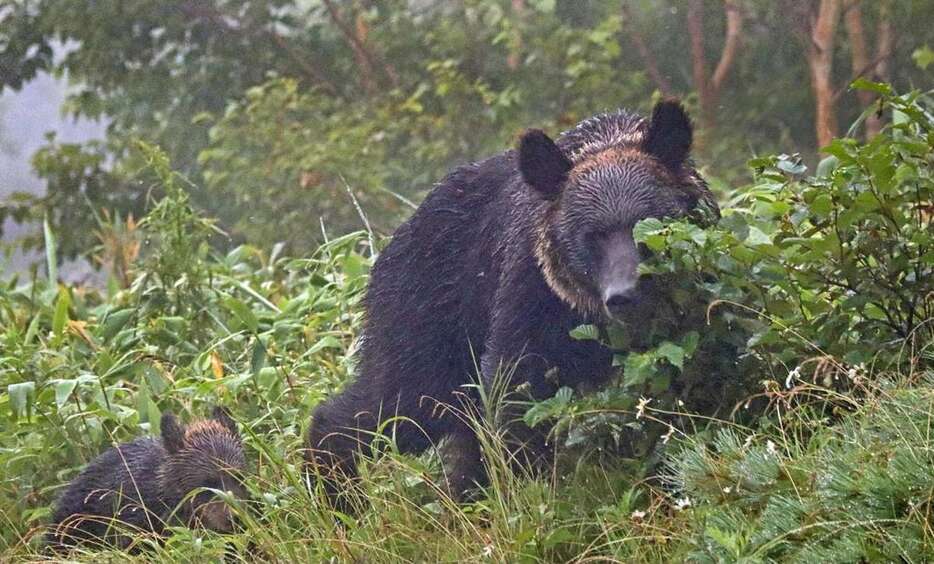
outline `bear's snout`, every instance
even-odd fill
[[[602,300],[608,316],[612,318],[618,318],[626,313],[636,302],[638,275],[639,253],[631,234],[625,230],[620,230],[610,234],[602,240],[600,252],[602,258],[599,276],[599,286]]]

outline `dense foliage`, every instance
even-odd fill
[[[595,394],[563,389],[555,397],[531,406],[525,417],[534,425],[554,424],[560,459],[553,476],[516,476],[496,446],[495,418],[475,422],[484,434],[493,485],[481,500],[459,507],[442,494],[437,454],[412,459],[393,452],[362,465],[362,487],[372,509],[356,517],[335,514],[304,488],[299,472],[302,429],[313,406],[352,374],[353,342],[363,312],[359,303],[376,246],[371,232],[330,237],[307,259],[298,259],[244,245],[222,254],[209,244],[218,228],[193,210],[188,180],[171,170],[166,154],[146,144],[136,145],[133,157],[163,195],[140,222],[114,217],[97,231],[99,257],[118,265],[106,290],[13,279],[0,287],[0,466],[0,548],[3,560],[34,556],[55,495],[80,467],[111,444],[158,431],[159,414],[169,409],[187,418],[206,414],[214,403],[229,406],[243,428],[254,474],[249,481],[255,511],[236,506],[247,530],[227,536],[181,529],[165,545],[140,537],[157,560],[271,557],[291,561],[349,560],[556,561],[601,558],[650,561],[884,560],[925,561],[934,558],[931,418],[934,413],[932,331],[934,292],[931,216],[934,128],[930,100],[920,92],[897,96],[885,86],[870,84],[899,117],[869,144],[840,139],[812,177],[793,156],[753,159],[755,181],[731,194],[720,223],[703,227],[710,217],[642,222],[636,236],[656,253],[646,272],[669,278],[668,303],[641,329],[578,327],[577,338],[608,338],[619,350],[620,382]],[[43,240],[54,280],[61,235],[47,222]],[[83,561],[101,558],[91,552],[74,555]]]
[[[104,143],[77,145],[52,140],[35,158],[35,169],[46,182],[45,197],[17,198],[0,207],[0,217],[41,221],[46,214],[55,230],[72,235],[62,240],[59,251],[68,257],[84,254],[93,244],[101,210],[140,217],[156,184],[140,175],[133,147],[138,137],[165,148],[175,166],[198,186],[190,195],[235,240],[266,248],[285,240],[294,254],[305,254],[323,240],[317,221],[323,216],[328,229],[341,234],[362,228],[354,195],[377,230],[386,234],[451,166],[493,154],[511,145],[523,127],[541,127],[557,132],[599,111],[621,107],[646,110],[657,93],[684,97],[702,125],[700,153],[719,177],[749,179],[743,166],[749,154],[801,151],[808,160],[815,154],[814,111],[805,52],[792,32],[809,18],[790,6],[812,9],[818,2],[743,1],[739,2],[648,0],[619,2],[612,0],[327,1],[323,0],[106,1],[0,0],[0,89],[18,89],[39,71],[66,73],[76,86],[64,109],[72,115],[105,119],[110,126]],[[854,77],[879,75],[904,89],[925,85],[930,78],[910,60],[913,51],[922,65],[933,39],[934,4],[926,0],[886,1],[849,6],[846,16],[860,12],[862,33],[852,37],[839,22],[832,57],[833,100],[840,123],[850,123],[869,102],[845,87]],[[742,23],[733,57],[725,57],[730,6],[738,7]],[[899,39],[877,58],[871,50],[895,29]],[[858,46],[866,47],[879,68],[857,62]],[[697,84],[697,72],[711,76],[709,87]],[[691,39],[692,21],[702,42]],[[25,242],[38,249],[41,236]]]

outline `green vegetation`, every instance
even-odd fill
[[[0,91],[18,90],[41,71],[68,76],[74,87],[63,109],[69,115],[107,120],[106,139],[77,145],[50,138],[31,160],[47,191],[0,200],[0,219],[35,224],[35,233],[14,245],[44,251],[44,269],[0,282],[0,562],[42,559],[41,537],[55,497],[85,464],[113,444],[157,433],[161,412],[203,418],[216,403],[228,407],[242,428],[251,467],[249,504],[229,499],[245,528],[232,536],[180,528],[165,542],[139,535],[140,554],[78,550],[69,556],[78,561],[140,561],[749,562],[934,562],[934,102],[929,89],[934,58],[934,3],[929,0],[464,0],[69,0],[0,0]],[[499,447],[498,406],[527,399],[486,389],[486,413],[470,414],[483,442],[492,485],[476,502],[457,506],[443,493],[439,455],[402,456],[385,436],[385,455],[362,463],[360,491],[369,508],[354,517],[333,512],[305,486],[301,473],[302,435],[313,407],[352,377],[368,271],[388,235],[451,166],[499,153],[527,126],[559,131],[605,108],[645,110],[661,95],[679,95],[698,122],[695,157],[720,200],[724,217],[713,225],[704,209],[691,219],[642,221],[634,235],[655,254],[643,267],[667,288],[657,314],[639,327],[578,327],[575,338],[604,340],[618,351],[619,377],[604,390],[561,389],[553,398],[526,404],[526,423],[550,428],[558,462],[548,475],[516,475]],[[99,287],[58,282],[63,260],[90,258],[107,281]],[[0,130],[3,145],[15,146],[14,136]]]
[[[882,85],[864,84],[879,93],[898,118],[870,143],[837,140],[813,178],[792,156],[753,159],[755,181],[731,194],[719,224],[701,230],[703,215],[688,221],[645,221],[636,235],[657,254],[645,268],[670,280],[669,308],[637,335],[617,326],[608,336],[616,347],[628,347],[619,384],[590,395],[567,389],[529,408],[528,422],[555,424],[554,442],[561,453],[553,474],[535,477],[514,475],[497,446],[497,430],[479,417],[493,483],[483,499],[458,507],[442,493],[438,456],[408,457],[392,452],[362,465],[362,488],[371,509],[353,517],[334,513],[304,487],[300,471],[301,435],[312,407],[352,374],[352,344],[363,312],[359,303],[374,252],[371,232],[330,237],[307,259],[296,259],[244,245],[222,254],[209,244],[218,228],[193,210],[188,193],[194,189],[157,148],[138,143],[134,155],[163,195],[142,221],[98,217],[98,256],[113,272],[107,290],[49,284],[45,279],[7,281],[0,291],[0,466],[0,554],[4,560],[36,558],[53,497],[78,469],[112,443],[154,433],[162,410],[203,417],[214,403],[228,406],[242,425],[255,474],[249,480],[255,512],[235,504],[247,530],[228,536],[181,528],[164,544],[140,537],[150,548],[137,558],[173,561],[268,558],[286,561],[681,561],[927,561],[934,558],[934,440],[929,430],[934,416],[934,246],[931,218],[934,124],[929,98],[917,92],[898,96]],[[46,223],[47,269],[54,274],[61,235]],[[578,338],[601,338],[593,328],[580,327]],[[79,551],[71,556],[89,562],[103,556]]]
[[[826,130],[839,136],[877,97],[846,88],[857,77],[891,83],[903,91],[930,85],[928,46],[934,46],[934,4],[929,0],[878,1],[792,0],[382,0],[161,0],[0,0],[0,89],[18,89],[38,72],[65,73],[76,84],[63,109],[70,115],[108,120],[107,140],[77,145],[54,139],[35,156],[34,164],[48,191],[43,197],[18,197],[0,206],[0,216],[41,222],[44,216],[63,238],[59,250],[68,259],[85,253],[95,244],[96,214],[103,208],[140,218],[157,183],[139,174],[142,164],[133,148],[139,138],[164,148],[176,168],[197,185],[191,200],[230,234],[234,245],[245,242],[265,249],[285,240],[289,255],[305,256],[323,241],[316,219],[325,216],[328,229],[338,235],[362,228],[348,189],[352,190],[376,229],[386,235],[421,197],[453,166],[494,154],[513,144],[524,127],[540,127],[555,133],[600,111],[624,107],[647,112],[658,94],[683,97],[699,125],[699,158],[718,178],[747,183],[750,155],[801,152],[809,163],[826,140],[816,138],[815,121],[826,118]],[[819,5],[836,5],[827,65],[831,116],[817,115],[810,49]],[[855,135],[876,132],[882,121],[870,115]],[[52,56],[59,42],[68,44],[68,56]],[[41,235],[24,242],[41,249]]]

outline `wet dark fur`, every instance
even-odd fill
[[[604,324],[607,320],[594,295],[586,250],[572,243],[612,214],[624,214],[628,220],[683,214],[701,199],[712,203],[711,195],[689,162],[672,147],[685,140],[669,139],[682,131],[649,140],[647,121],[637,115],[622,111],[593,117],[562,136],[557,143],[568,162],[550,159],[545,134],[530,132],[524,139],[524,179],[514,150],[456,169],[437,185],[413,215],[397,231],[373,268],[365,304],[367,317],[358,355],[357,377],[344,391],[321,404],[314,413],[307,440],[309,466],[313,477],[322,476],[332,497],[341,486],[335,475],[354,476],[356,451],[368,452],[369,438],[379,421],[399,414],[418,424],[397,424],[394,436],[401,451],[416,454],[447,437],[451,452],[444,467],[452,492],[459,495],[484,479],[479,447],[467,425],[438,409],[438,403],[461,406],[460,396],[473,394],[465,385],[475,383],[478,363],[487,386],[501,366],[514,365],[512,385],[524,384],[538,398],[552,394],[559,385],[599,384],[611,375],[611,353],[597,342],[571,340],[568,331],[583,323]],[[572,198],[579,198],[575,214],[561,214]],[[518,425],[516,434],[534,443],[536,438]],[[687,123],[686,148],[690,146],[690,127]],[[655,154],[645,152],[653,142]]]
[[[198,524],[221,531],[230,529],[231,522],[227,508],[209,492],[201,492],[182,503],[193,490],[203,487],[230,491],[239,497],[245,496],[237,475],[244,470],[245,462],[242,445],[235,424],[223,410],[217,409],[212,419],[194,423],[186,429],[169,414],[162,415],[162,439],[143,438],[111,448],[92,461],[68,486],[57,502],[46,541],[55,550],[78,544],[107,544],[126,548],[132,540],[126,533],[148,533],[157,537],[163,535],[167,526],[174,524]]]

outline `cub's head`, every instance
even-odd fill
[[[241,481],[246,466],[242,443],[235,422],[223,408],[216,407],[210,419],[195,422],[188,426],[182,425],[174,415],[167,413],[162,416],[161,427],[163,445],[168,455],[166,462],[160,470],[160,483],[166,500],[171,504],[182,502],[176,513],[180,519],[189,525],[200,526],[220,532],[230,532],[234,525],[234,519],[229,507],[212,492],[203,490],[191,495],[196,490],[203,488],[229,492],[238,499],[247,499],[247,492]]]
[[[557,144],[539,130],[530,130],[522,136],[518,150],[518,166],[524,181],[534,193],[548,203],[538,228],[537,256],[550,287],[571,306],[598,318],[630,319],[641,315],[651,293],[651,284],[638,276],[638,265],[647,255],[633,239],[633,226],[644,218],[682,217],[703,202],[707,208],[717,211],[712,195],[688,159],[693,138],[691,122],[678,101],[666,100],[657,104],[649,121],[624,113],[591,118],[564,135]]]

